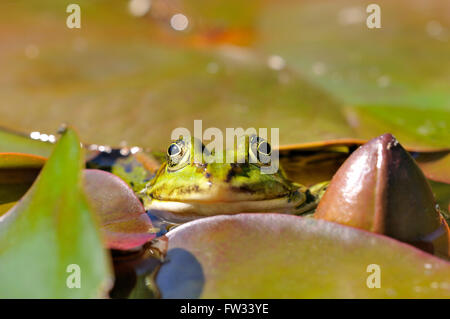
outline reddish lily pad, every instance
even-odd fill
[[[180,297],[223,298],[450,298],[450,263],[394,239],[326,221],[281,214],[242,214],[230,216],[215,216],[187,223],[169,232],[168,259],[155,278],[163,298]],[[380,267],[380,288],[368,288],[367,282],[372,274],[366,270],[374,263]]]
[[[155,232],[150,219],[146,213],[144,207],[128,184],[113,174],[99,170],[89,169],[84,171],[84,188],[91,206],[99,217],[101,228],[104,233],[105,242],[107,247],[111,249],[126,250],[138,247],[149,241],[155,237]]]

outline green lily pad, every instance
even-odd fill
[[[273,2],[256,1],[249,5],[238,1],[225,2],[212,1],[206,5],[182,1],[166,6],[153,5],[146,16],[139,18],[130,14],[123,2],[104,3],[82,0],[78,2],[89,21],[89,28],[73,30],[61,26],[61,11],[65,12],[65,5],[54,1],[16,1],[0,11],[0,28],[5,31],[4,47],[0,56],[1,108],[12,112],[3,112],[2,123],[26,132],[37,130],[51,134],[63,121],[79,127],[83,142],[117,145],[124,140],[131,145],[164,149],[172,130],[178,127],[192,128],[194,119],[203,119],[203,127],[255,127],[280,128],[280,143],[285,144],[347,137],[370,138],[388,132],[394,133],[405,146],[449,147],[449,121],[447,76],[449,44],[446,21],[439,14],[441,5],[445,8],[445,0],[430,1],[424,9],[407,1],[381,1],[383,29],[371,30],[365,26],[365,5],[355,0],[340,3],[291,1]],[[169,27],[173,10],[183,12],[189,20],[188,30],[179,32]],[[41,36],[51,32],[51,37]]]
[[[111,284],[111,267],[108,253],[104,250],[95,218],[87,204],[81,186],[81,173],[83,158],[79,140],[75,133],[70,128],[61,138],[38,178],[23,199],[0,219],[0,298],[89,298],[105,296]],[[75,288],[72,284],[78,285],[76,277],[77,265],[80,272],[80,288]]]
[[[381,29],[369,29],[366,25],[368,3],[355,0],[342,1],[300,1],[270,2],[262,8],[259,20],[259,36],[255,45],[260,51],[270,54],[277,54],[284,58],[286,64],[319,88],[329,93],[339,102],[347,106],[343,109],[349,125],[356,131],[352,137],[369,138],[388,132],[392,133],[406,146],[450,146],[450,124],[448,76],[450,48],[448,20],[443,12],[448,12],[448,2],[444,0],[431,0],[424,3],[404,0],[396,1],[381,0],[377,2],[381,9]]]
[[[0,153],[22,153],[31,154],[44,157],[48,157],[53,149],[53,144],[46,142],[35,140],[26,135],[10,131],[6,129],[2,128],[0,131]]]
[[[107,247],[111,249],[127,250],[138,247],[149,241],[155,237],[155,230],[152,226],[151,220],[146,213],[144,207],[128,184],[113,174],[99,170],[88,169],[84,171],[84,189],[90,204],[99,218],[105,241]]]
[[[61,4],[31,0],[33,5],[23,2],[0,11],[0,28],[8,30],[9,38],[3,43],[15,42],[2,53],[0,82],[12,83],[7,87],[0,89],[0,107],[4,105],[16,111],[5,114],[1,121],[26,133],[35,130],[52,134],[61,123],[67,122],[79,129],[82,142],[116,146],[125,141],[131,146],[149,147],[153,149],[165,149],[173,129],[184,126],[193,132],[194,119],[202,119],[204,129],[214,126],[224,130],[229,127],[280,128],[280,143],[290,143],[351,136],[354,132],[348,125],[338,103],[331,96],[311,85],[299,75],[287,70],[276,71],[267,65],[267,58],[249,49],[230,46],[202,49],[180,40],[172,45],[155,35],[157,28],[150,18],[139,19],[131,15],[123,3],[105,3],[82,0],[78,2],[89,21],[89,27],[75,31],[61,26]],[[26,50],[29,46],[38,48],[39,54],[34,58],[27,57]],[[253,17],[258,11],[252,12],[254,5],[245,5],[249,17]],[[41,36],[49,31],[53,34],[51,38]],[[168,30],[169,34],[176,37],[178,31]],[[40,19],[40,13],[45,14],[45,25]],[[10,21],[9,17],[14,17],[13,22],[3,25],[4,21]],[[20,37],[25,31],[28,36],[26,40]],[[4,79],[4,73],[8,75],[9,82]],[[248,27],[238,23],[235,27]],[[196,24],[192,15],[192,26]]]
[[[168,233],[169,242],[167,258],[155,279],[163,298],[199,297],[204,298],[450,298],[450,263],[393,239],[330,222],[280,214],[241,214],[232,216],[216,216],[187,223]],[[367,281],[371,282],[373,273],[366,270],[374,263],[380,267],[380,288],[368,288]]]

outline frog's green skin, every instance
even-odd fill
[[[175,220],[183,220],[220,214],[231,214],[251,212],[269,212],[292,213],[298,214],[310,211],[316,207],[319,198],[324,191],[327,182],[314,187],[314,194],[306,188],[287,179],[280,168],[275,174],[262,174],[261,169],[262,162],[250,162],[252,149],[258,153],[257,146],[249,148],[245,147],[244,153],[234,150],[228,151],[246,160],[242,163],[210,163],[205,156],[209,158],[213,155],[204,155],[201,161],[194,162],[194,139],[186,143],[180,139],[172,143],[177,145],[176,149],[181,151],[174,156],[167,155],[167,161],[160,167],[155,176],[141,193],[146,209],[166,212],[164,217]],[[257,137],[245,137],[248,144],[259,143],[264,140]],[[227,158],[225,153],[223,159]]]

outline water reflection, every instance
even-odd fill
[[[168,251],[165,262],[161,267],[156,277],[156,283],[161,294],[161,298],[169,299],[178,298],[188,299],[189,298],[199,298],[202,292],[205,282],[205,278],[202,267],[195,256],[187,250],[179,248],[175,248]]]

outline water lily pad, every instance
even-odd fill
[[[61,138],[33,186],[20,202],[0,218],[0,290],[0,297],[5,298],[91,298],[104,296],[111,284],[111,273],[110,262],[107,252],[104,250],[95,218],[87,204],[81,186],[81,173],[83,158],[79,140],[75,133],[69,129]],[[78,285],[77,272],[80,272],[80,288],[73,288]]]
[[[270,127],[280,128],[281,144],[334,138],[355,137],[371,138],[389,131],[394,134],[407,146],[449,146],[449,123],[447,75],[449,45],[446,21],[440,14],[448,7],[445,0],[428,1],[426,5],[404,1],[381,1],[384,28],[372,30],[365,27],[365,5],[355,0],[343,3],[291,1],[272,2],[260,1],[253,3],[211,1],[207,5],[181,1],[168,6],[153,4],[147,16],[134,17],[121,2],[107,3],[82,0],[78,2],[89,17],[89,27],[75,31],[61,26],[61,13],[66,7],[54,1],[29,0],[3,4],[0,19],[4,45],[0,54],[2,123],[26,132],[38,130],[51,134],[64,121],[79,127],[83,142],[117,145],[124,140],[131,144],[161,149],[166,145],[172,130],[177,127],[192,128],[193,120],[202,119],[205,127]],[[173,10],[183,12],[189,21],[189,27],[180,33],[169,26]]]
[[[88,169],[84,171],[84,188],[90,204],[99,217],[101,228],[103,232],[107,247],[111,249],[128,250],[142,245],[155,237],[155,232],[150,219],[146,213],[144,207],[130,187],[122,180],[113,174],[99,170]]]
[[[450,152],[445,153],[433,154],[434,153],[428,154],[415,154],[415,159],[427,177],[428,178],[435,181],[450,184]]]
[[[159,271],[156,280],[163,296],[180,296],[180,292],[186,296],[206,298],[450,298],[450,263],[423,252],[413,247],[390,238],[334,223],[289,215],[275,214],[241,214],[232,216],[217,216],[194,221],[181,226],[168,233],[169,242],[168,259]],[[380,268],[380,288],[368,288],[367,283],[372,272],[367,272],[368,266],[376,263]],[[174,275],[178,281],[173,281]]]
[[[33,154],[38,156],[47,157],[49,156],[53,148],[53,144],[46,142],[39,141],[35,140],[24,134],[13,132],[3,128],[0,128],[0,152],[5,153],[20,153]]]
[[[46,158],[39,156],[32,155],[28,154],[18,153],[0,153],[0,169],[18,169],[35,168],[39,169],[45,164]]]
[[[260,35],[255,46],[263,52],[280,55],[289,67],[300,73],[307,79],[348,107],[344,109],[348,123],[356,132],[352,137],[371,138],[390,131],[406,146],[450,146],[450,125],[448,77],[450,46],[448,27],[448,0],[430,0],[425,3],[404,0],[394,1],[382,0],[377,2],[381,9],[381,29],[369,29],[366,25],[368,3],[355,0],[342,1],[299,1],[269,2],[263,7],[258,21]]]
[[[202,119],[204,128],[217,127],[224,130],[229,127],[280,128],[281,144],[350,136],[354,133],[340,109],[341,105],[325,92],[311,85],[300,75],[287,70],[274,70],[267,65],[267,57],[247,48],[222,45],[206,49],[177,40],[177,31],[170,29],[169,19],[165,28],[176,40],[172,42],[155,35],[157,28],[150,17],[138,18],[130,14],[122,2],[105,3],[82,0],[78,2],[89,19],[89,27],[75,31],[61,26],[61,10],[65,9],[61,4],[31,0],[27,2],[19,1],[0,11],[0,28],[8,32],[0,62],[0,83],[6,83],[0,90],[0,110],[14,109],[15,112],[3,112],[1,121],[25,133],[37,130],[52,134],[64,121],[78,128],[82,142],[117,146],[124,140],[131,146],[138,146],[165,149],[173,129],[183,127],[193,130],[193,120]],[[233,1],[233,6],[215,1],[206,7],[225,8],[213,16],[238,14],[251,20],[233,24],[232,28],[251,29],[259,10],[252,10],[260,6]],[[204,19],[204,10],[189,16],[191,26],[199,26]],[[34,59],[26,55],[26,48],[37,48],[40,52]],[[51,32],[52,37],[41,36]],[[158,10],[155,4],[150,10]],[[235,33],[223,30],[223,34]],[[26,32],[27,38],[20,37]]]

